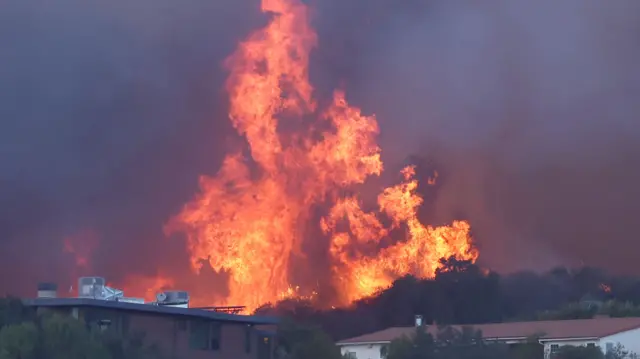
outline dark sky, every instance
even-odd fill
[[[624,0],[613,2],[590,0],[518,0],[469,1],[311,0],[321,45],[313,55],[312,78],[321,95],[344,82],[351,102],[378,116],[382,128],[381,143],[389,171],[395,171],[410,154],[432,159],[443,176],[426,209],[430,222],[441,223],[458,217],[471,220],[485,266],[505,271],[584,263],[639,274],[634,253],[640,249],[635,227],[640,209],[640,70],[640,1]],[[188,271],[183,242],[163,236],[162,224],[196,192],[198,175],[215,173],[227,145],[237,141],[227,121],[223,61],[241,38],[265,22],[255,0],[116,0],[105,3],[74,0],[40,1],[0,0],[0,273],[13,273],[0,279],[1,291],[27,292],[37,280],[68,278],[70,256],[62,251],[64,238],[89,228],[100,235],[92,260],[94,272],[117,280],[128,273],[153,274],[159,266]]]

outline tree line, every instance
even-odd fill
[[[346,308],[322,310],[320,303],[298,300],[290,300],[260,308],[256,314],[277,315],[284,319],[278,330],[278,347],[275,354],[277,359],[332,359],[341,357],[336,341],[392,327],[413,326],[416,313],[422,315],[425,324],[440,326],[491,323],[511,321],[588,318],[601,314],[617,317],[640,316],[640,278],[610,275],[600,270],[588,267],[576,269],[559,268],[543,273],[523,272],[504,276],[484,270],[470,262],[452,258],[442,261],[442,267],[433,279],[422,280],[409,276],[398,279],[391,287]],[[0,300],[0,359],[32,359],[49,358],[72,359],[95,358],[116,359],[161,358],[162,353],[145,344],[143,333],[133,334],[127,337],[115,336],[109,331],[92,330],[83,323],[67,316],[37,315],[31,308],[23,307],[20,300],[6,298]],[[477,333],[457,333],[448,329],[433,338],[426,332],[415,338],[400,338],[387,348],[387,359],[460,358],[540,358],[529,352],[540,351],[539,345],[525,346],[517,355],[498,345],[489,346],[478,340]],[[564,348],[561,359],[582,358],[601,358],[602,353],[584,348]],[[430,348],[417,352],[415,348]]]
[[[598,269],[586,267],[577,269],[557,268],[544,273],[523,272],[502,276],[494,272],[488,272],[468,261],[461,261],[451,258],[442,261],[442,266],[433,279],[423,280],[408,276],[396,280],[391,287],[372,296],[355,303],[351,307],[326,310],[317,309],[319,305],[310,301],[290,300],[261,308],[258,313],[294,318],[299,322],[320,326],[333,340],[340,340],[392,327],[413,325],[415,315],[422,315],[425,323],[442,325],[453,324],[458,325],[540,320],[590,318],[601,313],[615,317],[640,316],[640,278],[628,276],[615,276]]]
[[[433,279],[423,280],[408,276],[399,279],[389,288],[356,303],[348,308],[320,310],[317,302],[290,300],[261,308],[257,313],[276,315],[293,320],[300,325],[307,326],[308,339],[300,342],[326,343],[349,338],[391,327],[413,326],[416,313],[422,315],[426,324],[444,326],[451,324],[463,325],[517,321],[577,319],[593,318],[596,314],[615,317],[640,316],[640,278],[631,276],[615,276],[598,269],[587,267],[575,269],[557,268],[544,273],[522,272],[504,276],[483,270],[471,262],[450,258],[442,261],[442,267]],[[448,335],[458,339],[446,339],[446,335],[434,338],[427,333],[417,338],[402,338],[392,344],[386,359],[461,358],[510,358],[525,359],[542,358],[541,347],[535,340],[528,346],[518,346],[515,353],[500,345],[489,346],[476,339],[469,333],[452,334],[450,328]],[[598,359],[606,357],[598,348],[562,347],[554,358],[561,359]],[[297,356],[291,358],[302,359],[341,358],[334,350],[334,356]],[[617,352],[609,354],[608,358],[623,357],[624,349],[619,347]],[[314,339],[312,333],[318,333]]]
[[[381,357],[387,359],[544,359],[544,348],[534,335],[525,343],[513,346],[502,343],[495,343],[483,341],[481,332],[468,327],[457,330],[449,326],[438,327],[437,333],[433,335],[426,331],[424,327],[416,328],[415,336],[405,336],[395,339],[387,346],[383,346],[380,350]],[[341,354],[339,349],[323,331],[317,326],[305,326],[289,321],[280,326],[279,335],[282,349],[276,354],[275,359],[354,359],[346,353]],[[598,347],[563,346],[553,354],[553,359],[637,359],[636,353],[631,353],[622,346],[618,346],[606,354]]]
[[[34,309],[23,305],[21,300],[9,297],[0,299],[0,359],[162,359],[163,355],[158,349],[151,345],[147,345],[144,340],[144,333],[133,333],[127,336],[119,335],[109,331],[103,331],[98,328],[89,328],[85,323],[70,316],[50,313],[38,315]]]
[[[384,358],[389,359],[540,359],[544,357],[543,347],[534,336],[527,343],[511,346],[500,343],[488,343],[482,340],[482,333],[469,328],[463,328],[460,332],[448,327],[444,327],[434,337],[421,328],[417,329],[415,337],[405,337],[394,340],[385,351]],[[563,346],[553,355],[553,359],[626,359],[630,353],[621,346],[605,354],[598,347]]]

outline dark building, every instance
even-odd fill
[[[24,300],[25,304],[36,308],[38,312],[52,311],[84,320],[89,325],[105,330],[116,331],[123,334],[144,332],[146,344],[154,344],[166,355],[171,358],[184,359],[214,358],[219,359],[273,359],[275,325],[278,323],[275,318],[229,314],[200,309],[163,306],[148,304],[129,303],[121,301],[84,298],[60,298],[50,297]]]

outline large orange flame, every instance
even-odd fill
[[[420,223],[416,213],[423,200],[415,192],[418,184],[411,167],[404,170],[404,183],[384,190],[378,199],[380,213],[364,212],[357,197],[341,197],[339,192],[382,172],[383,167],[376,139],[379,129],[375,117],[362,115],[360,110],[348,104],[343,91],[336,91],[332,103],[320,112],[312,96],[313,88],[308,77],[309,54],[316,43],[316,35],[309,26],[307,7],[298,0],[262,0],[262,10],[272,16],[266,27],[252,34],[226,62],[230,72],[226,87],[230,96],[230,118],[237,131],[247,139],[251,157],[238,153],[228,155],[215,177],[200,177],[201,191],[166,226],[167,233],[182,232],[186,236],[194,270],[199,272],[202,258],[207,259],[212,268],[229,274],[229,295],[224,302],[209,303],[221,305],[245,305],[250,311],[263,304],[299,294],[299,288],[290,282],[291,258],[303,255],[301,247],[307,226],[319,226],[330,239],[330,255],[333,282],[340,295],[336,304],[346,304],[390,285],[395,278],[410,273],[423,277],[433,276],[441,257],[455,256],[462,259],[475,259],[478,255],[472,247],[467,222],[456,222],[449,226],[433,228]],[[406,229],[407,238],[372,255],[359,252],[354,244],[377,243],[396,228]],[[320,223],[312,223],[310,213],[313,207],[332,203],[332,209]],[[348,223],[348,230],[339,230],[339,222]],[[383,225],[384,217],[390,218],[390,227]],[[301,288],[310,292],[314,288]]]

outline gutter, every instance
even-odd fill
[[[600,337],[570,337],[566,338],[547,338],[537,340],[540,344],[544,344],[546,342],[555,342],[576,341],[589,341],[596,340],[596,341],[600,339]]]
[[[383,344],[389,344],[392,342],[390,341],[369,341],[367,342],[339,342],[335,344],[338,346],[358,345],[364,345]]]

